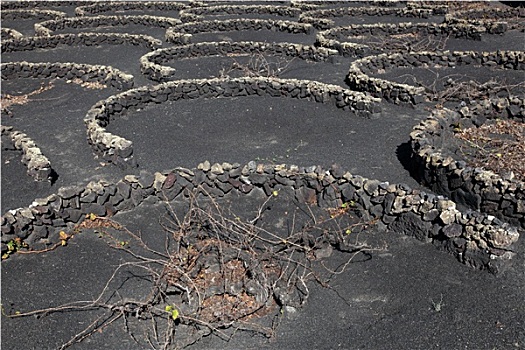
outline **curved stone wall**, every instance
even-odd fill
[[[201,20],[206,16],[221,15],[261,14],[267,14],[275,16],[289,17],[294,18],[299,16],[301,12],[300,9],[287,6],[265,5],[218,5],[212,6],[194,7],[180,11],[180,19],[184,22],[195,22]]]
[[[300,59],[315,61],[326,61],[335,56],[339,56],[337,51],[323,48],[318,48],[313,46],[289,43],[277,43],[255,42],[250,41],[244,42],[231,42],[224,41],[220,42],[209,42],[190,44],[158,49],[148,53],[141,57],[140,61],[142,73],[150,79],[163,82],[168,80],[176,74],[176,69],[162,64],[174,60],[188,58],[220,55],[225,56],[229,54],[247,54],[264,53],[281,56],[296,57]]]
[[[161,41],[150,36],[134,34],[106,33],[80,33],[78,34],[61,34],[46,36],[21,37],[14,40],[4,40],[1,44],[1,53],[9,52],[33,50],[39,48],[54,48],[61,45],[66,45],[70,46],[77,45],[93,46],[100,45],[120,45],[124,44],[140,46],[152,49],[162,45]]]
[[[23,37],[25,36],[21,33],[13,29],[7,28],[0,28],[0,32],[2,41],[2,45],[5,40],[18,39]]]
[[[133,146],[131,141],[107,132],[105,128],[108,124],[111,118],[119,115],[132,108],[141,108],[147,104],[186,99],[247,96],[254,95],[268,95],[274,97],[284,97],[311,100],[323,103],[332,103],[339,108],[353,112],[360,116],[367,117],[380,111],[379,100],[351,90],[344,89],[339,86],[304,80],[257,77],[258,78],[223,79],[219,78],[209,79],[180,80],[168,82],[154,86],[147,86],[129,90],[99,102],[88,111],[85,120],[89,145],[93,147],[95,153],[107,161],[124,168],[137,166],[133,157]]]
[[[486,8],[482,9],[472,9],[460,11],[456,11],[450,14],[445,16],[445,23],[455,24],[458,23],[467,23],[484,26],[489,34],[499,34],[503,33],[509,29],[516,29],[521,30],[525,29],[525,24],[522,18],[525,17],[525,11],[519,8]],[[508,20],[514,18],[514,20]]]
[[[340,208],[344,202],[362,212],[367,220],[376,220],[379,226],[399,233],[408,232],[421,240],[434,243],[453,254],[462,262],[478,268],[497,272],[513,257],[515,244],[519,236],[517,230],[493,217],[473,212],[462,213],[456,209],[454,202],[441,197],[414,190],[405,185],[394,185],[353,175],[334,165],[330,170],[314,166],[308,167],[257,164],[253,161],[245,165],[224,163],[211,164],[205,161],[193,169],[178,168],[168,172],[154,174],[143,172],[140,176],[128,175],[116,184],[109,184],[105,182],[91,182],[86,187],[74,186],[60,188],[57,193],[45,198],[35,200],[30,207],[8,211],[2,218],[2,250],[7,249],[4,244],[17,237],[22,239],[32,248],[41,248],[60,241],[59,230],[78,222],[90,214],[101,216],[135,208],[146,200],[169,201],[188,195],[188,191],[202,192],[213,197],[221,197],[232,191],[247,194],[253,191],[261,191],[270,196],[275,191],[290,189],[300,203],[314,203],[321,207]]]
[[[317,9],[303,12],[299,18],[299,22],[312,24],[316,29],[323,30],[334,27],[335,23],[331,18],[349,16],[390,16],[414,18],[427,18],[431,16],[444,15],[447,11],[447,6],[435,6],[431,8],[408,8],[378,7],[372,6],[370,7],[347,7],[324,9]]]
[[[48,0],[44,1],[34,0],[25,0],[21,1],[4,1],[0,3],[0,7],[2,10],[25,9],[31,10],[31,9],[43,7],[47,8],[50,7],[71,6],[75,6],[86,5],[96,3],[96,1],[69,0]]]
[[[35,179],[35,181],[45,181],[54,182],[57,176],[56,172],[52,169],[51,164],[47,157],[43,155],[40,149],[30,137],[24,133],[13,129],[13,127],[9,126],[1,125],[1,134],[7,136],[11,141],[15,149],[22,151],[22,162],[27,168],[27,174]]]
[[[83,6],[78,6],[75,10],[75,14],[78,16],[82,16],[98,14],[113,11],[142,10],[165,11],[178,11],[190,7],[192,2],[154,1],[119,1],[117,2],[112,2],[106,3],[100,2],[96,2],[92,4]]]
[[[109,26],[140,25],[145,26],[167,28],[181,23],[180,19],[165,17],[142,15],[135,16],[85,16],[73,18],[69,17],[57,20],[50,20],[35,24],[35,32],[37,36],[48,36],[53,34],[53,31],[69,28],[84,28],[102,26],[100,25]]]
[[[363,57],[368,55],[381,53],[383,51],[393,49],[399,52],[399,49],[391,47],[386,42],[383,48],[374,48],[368,45],[341,41],[341,37],[365,35],[373,36],[382,35],[406,34],[410,33],[427,35],[446,36],[450,35],[457,38],[464,38],[474,40],[481,40],[481,35],[487,31],[484,27],[467,24],[450,25],[446,24],[422,23],[409,23],[387,24],[366,24],[337,27],[316,33],[316,45],[338,50],[343,56]]]
[[[120,90],[125,90],[133,87],[133,76],[122,72],[119,70],[109,66],[69,63],[41,63],[19,62],[9,62],[0,64],[1,70],[1,79],[29,78],[64,78],[69,79],[78,78],[83,81],[90,82],[96,81],[116,88]]]
[[[462,206],[476,210],[481,210],[517,226],[525,227],[525,183],[515,179],[499,175],[487,170],[469,167],[464,161],[455,159],[455,155],[442,146],[449,145],[454,138],[454,128],[460,125],[462,129],[475,126],[475,119],[461,116],[461,114],[447,109],[433,111],[432,115],[415,127],[410,135],[414,161],[419,169],[419,177],[423,183],[437,193],[443,194]],[[518,102],[520,120],[525,121],[525,99],[511,98],[511,102]],[[501,118],[502,114],[487,110],[486,118]],[[499,100],[489,103],[495,107],[501,103]]]
[[[476,65],[488,67],[498,67],[502,69],[525,71],[525,51],[502,51],[488,52],[466,51],[446,51],[427,51],[372,55],[352,62],[346,80],[352,89],[371,93],[374,97],[381,97],[390,102],[419,104],[427,99],[432,99],[432,92],[424,88],[389,81],[368,76],[368,74],[382,70],[400,67],[418,67],[424,65],[430,65],[440,67],[452,67],[466,65]]]
[[[62,18],[66,17],[66,13],[64,12],[52,10],[40,10],[18,9],[12,10],[2,10],[1,15],[2,20],[11,19],[9,20],[23,19],[27,19],[46,20]]]
[[[183,44],[188,44],[191,42],[192,34],[229,31],[246,31],[251,30],[255,31],[264,30],[269,30],[283,32],[310,34],[314,28],[311,25],[289,21],[253,19],[231,19],[227,20],[217,20],[193,22],[180,24],[167,29],[165,38],[167,42],[180,45]]]

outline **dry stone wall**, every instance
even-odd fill
[[[423,87],[419,87],[393,82],[387,80],[371,77],[367,75],[382,70],[394,69],[400,67],[419,67],[423,66],[438,67],[452,67],[467,65],[472,65],[521,71],[525,70],[525,51],[501,51],[489,52],[467,51],[450,51],[428,51],[373,55],[354,61],[351,65],[346,80],[350,87],[358,91],[368,92],[377,97],[381,97],[390,102],[397,103],[408,103],[417,104],[432,98],[433,92]],[[486,92],[490,94],[491,90]]]
[[[23,9],[29,10],[42,7],[51,7],[72,6],[76,6],[87,5],[92,4],[98,2],[96,1],[70,0],[48,0],[44,1],[34,0],[25,0],[23,1],[3,1],[0,5],[2,10],[6,10]]]
[[[2,21],[7,19],[11,20],[22,19],[27,19],[46,20],[62,18],[66,17],[66,13],[61,11],[49,10],[41,10],[18,9],[14,10],[2,10],[1,15]]]
[[[416,126],[410,136],[413,153],[413,159],[419,170],[419,176],[422,182],[434,191],[450,198],[464,208],[483,211],[515,225],[525,228],[525,183],[512,177],[499,175],[487,170],[468,166],[466,162],[458,159],[449,149],[451,141],[454,140],[454,127],[460,124],[462,128],[474,127],[476,119],[464,117],[459,113],[446,109],[441,110],[435,110],[431,116]],[[502,117],[503,113],[497,113],[498,104],[505,98],[491,101],[490,105],[495,107],[494,110],[483,109],[474,107],[478,112],[487,111],[485,118],[497,118]],[[525,122],[525,99],[511,98],[506,104],[518,101],[519,114],[516,116]]]
[[[21,33],[13,29],[7,28],[0,28],[0,32],[2,41],[2,45],[5,40],[16,39],[24,37],[25,36]]]
[[[179,11],[192,5],[191,1],[187,2],[161,1],[117,1],[113,2],[96,2],[92,4],[84,6],[79,6],[75,9],[75,13],[77,16],[96,15],[107,12],[114,11],[144,10],[163,11]]]
[[[206,16],[221,15],[260,14],[269,14],[275,16],[290,17],[292,18],[300,16],[301,10],[300,9],[287,6],[265,5],[218,5],[214,6],[194,7],[180,11],[180,19],[184,22],[195,22],[201,20]]]
[[[1,44],[1,52],[10,52],[32,50],[39,48],[54,48],[61,45],[66,45],[70,46],[79,45],[91,46],[104,45],[124,45],[122,44],[141,46],[152,49],[162,45],[161,41],[150,36],[137,34],[103,33],[81,33],[77,34],[60,34],[42,37],[42,36],[22,37],[11,40],[4,40]]]
[[[28,78],[60,78],[71,79],[78,78],[86,82],[97,82],[114,87],[120,90],[125,90],[133,87],[133,76],[122,72],[119,70],[108,66],[70,63],[42,63],[20,62],[1,63],[1,79]]]
[[[69,17],[57,20],[50,20],[35,24],[34,28],[37,36],[47,36],[52,35],[54,31],[69,28],[77,28],[96,27],[104,25],[108,26],[140,25],[152,27],[156,27],[167,28],[182,23],[179,19],[164,17],[144,15],[138,15],[136,16],[85,16],[73,18]]]
[[[30,137],[24,133],[13,129],[13,127],[9,126],[1,125],[1,134],[6,136],[12,143],[15,149],[22,151],[22,162],[27,166],[27,174],[35,179],[35,180],[40,182],[45,181],[54,182],[57,176],[56,172],[52,168],[49,159],[44,155],[40,149]]]
[[[231,31],[243,31],[254,30],[252,31],[268,30],[282,32],[310,34],[314,28],[311,25],[289,21],[275,20],[249,19],[230,19],[226,20],[216,20],[193,22],[180,24],[167,29],[165,38],[167,42],[178,45],[191,43],[192,34]]]
[[[398,34],[407,34],[430,35],[441,37],[452,36],[458,38],[464,38],[472,40],[481,40],[481,34],[486,32],[485,27],[468,24],[458,24],[454,25],[429,23],[409,23],[387,24],[365,24],[337,27],[319,32],[316,36],[316,45],[338,50],[342,56],[363,57],[369,55],[382,53],[387,50],[394,50],[399,51],[398,47],[390,47],[388,41],[384,43],[381,47],[372,46],[345,41],[347,37],[364,35],[373,36],[388,36]]]
[[[248,96],[253,95],[268,95],[274,97],[282,97],[302,99],[323,103],[333,103],[336,107],[353,112],[359,116],[367,117],[380,112],[379,100],[351,90],[344,89],[339,86],[304,80],[269,78],[260,77],[254,78],[247,78],[225,79],[218,78],[210,79],[180,80],[168,82],[151,87],[148,86],[126,91],[102,101],[93,106],[86,115],[85,122],[87,129],[88,142],[97,154],[107,161],[124,168],[137,166],[133,156],[133,142],[107,132],[105,128],[109,123],[110,119],[132,109],[141,108],[148,104],[185,99]]]
[[[254,191],[262,191],[269,196],[275,191],[286,189],[294,191],[297,201],[315,203],[321,207],[340,208],[344,202],[365,214],[365,219],[376,220],[379,226],[400,233],[407,232],[424,241],[431,242],[453,253],[460,261],[480,269],[488,269],[494,272],[500,271],[515,253],[513,248],[519,236],[517,230],[493,217],[475,212],[461,212],[456,209],[455,203],[447,199],[412,189],[405,185],[395,185],[352,175],[336,165],[327,170],[316,166],[306,167],[258,164],[252,161],[245,165],[224,163],[218,164],[203,162],[194,169],[178,168],[168,172],[154,174],[142,172],[140,176],[128,175],[118,183],[92,182],[85,187],[75,186],[64,187],[49,197],[35,200],[31,206],[10,211],[2,217],[2,252],[10,240],[20,237],[33,248],[41,248],[59,242],[59,230],[79,222],[90,214],[104,216],[109,212],[114,213],[133,209],[145,201],[171,201],[188,195],[189,190],[217,198],[234,191],[248,194]]]
[[[230,42],[223,41],[219,42],[210,42],[190,44],[158,49],[147,54],[141,57],[140,61],[142,73],[150,79],[163,82],[168,80],[176,74],[176,68],[170,67],[163,64],[170,61],[179,59],[218,55],[223,56],[234,54],[243,54],[250,55],[263,53],[280,56],[295,57],[305,60],[318,61],[326,61],[338,55],[337,51],[323,48],[317,48],[313,46],[289,43],[273,43],[246,41],[247,42]]]
[[[299,22],[312,24],[317,30],[325,30],[335,26],[335,21],[331,20],[330,18],[349,16],[356,17],[365,15],[366,16],[390,16],[414,18],[427,18],[431,16],[444,15],[447,11],[447,6],[434,6],[431,8],[404,8],[382,7],[371,6],[369,7],[348,7],[325,9],[318,9],[302,12],[299,18]]]

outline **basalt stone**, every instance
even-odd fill
[[[172,172],[168,174],[165,179],[162,188],[164,189],[168,189],[172,187],[175,183],[177,179],[177,175],[174,173]]]
[[[202,193],[207,196],[217,197],[221,197],[224,196],[224,192],[222,191],[218,188],[214,186],[211,186],[206,183],[203,183],[199,189],[199,192]]]
[[[431,222],[435,220],[439,215],[440,214],[439,210],[435,209],[432,209],[424,213],[423,214],[423,220]]]
[[[140,187],[145,188],[149,188],[153,186],[155,175],[149,172],[145,171],[141,171],[138,180]]]
[[[380,182],[381,181],[373,180],[368,180],[364,183],[363,187],[367,194],[371,196],[376,192],[379,186]]]
[[[102,205],[95,203],[88,203],[84,205],[83,204],[81,209],[83,213],[93,214],[99,216],[105,216],[106,214],[106,208]]]
[[[225,194],[232,190],[233,189],[233,185],[228,182],[215,181],[215,185]]]
[[[340,199],[339,191],[335,191],[337,190],[332,186],[327,186],[326,189],[323,194],[323,198],[326,200],[331,200],[331,201]]]
[[[461,236],[463,229],[462,225],[453,223],[455,224],[446,225],[442,230],[443,234],[447,237],[450,238],[457,237]]]
[[[180,183],[178,183],[168,189],[163,189],[156,195],[162,200],[172,201],[175,198],[181,193],[184,188],[182,187]]]
[[[236,178],[240,176],[241,176],[242,172],[242,167],[240,166],[236,166],[238,167],[234,167],[228,172],[231,179],[232,178]]]
[[[375,218],[380,218],[383,214],[383,209],[381,205],[373,205],[369,210],[370,214]]]
[[[67,226],[65,220],[61,218],[57,218],[52,220],[52,226],[55,227],[65,227]],[[25,238],[24,236],[23,238]]]
[[[474,209],[475,210],[479,210],[481,203],[481,196],[478,194],[470,192],[466,192],[460,188],[451,193],[451,197],[460,207],[462,206],[466,208]]]
[[[115,195],[110,197],[109,200],[110,203],[115,206],[122,202],[122,201],[126,199],[118,192]]]
[[[229,180],[228,178],[228,183],[230,183],[233,187],[238,189],[239,188],[240,188],[243,183],[239,180],[235,178],[230,178]]]
[[[83,203],[90,203],[95,202],[97,198],[97,194],[94,192],[90,192],[80,198],[80,202]]]
[[[67,216],[69,221],[73,222],[78,223],[80,220],[84,215],[83,211],[78,209],[66,209],[66,210],[68,214]]]
[[[317,202],[317,192],[313,189],[304,186],[299,188],[295,191],[295,197],[299,203],[306,203],[313,204]]]
[[[115,209],[118,211],[125,211],[130,210],[134,208],[134,204],[133,204],[132,200],[127,199],[122,201],[117,205],[114,205]]]
[[[385,196],[383,204],[384,206],[384,212],[385,214],[389,214],[392,212],[392,208],[396,197],[394,193],[389,193],[385,195]]]
[[[406,234],[406,235],[413,236],[418,239],[425,242],[430,242],[429,233],[431,232],[432,224],[429,222],[422,221],[420,216],[412,212],[408,212],[400,215],[394,222],[389,225],[389,229],[393,230],[394,232]]]
[[[472,245],[467,242],[467,246],[462,255],[462,259],[464,263],[474,268],[478,269],[482,269],[487,268],[490,270],[496,266],[492,267],[491,266],[490,254],[487,253],[479,249],[474,245]]]
[[[35,243],[36,243],[48,237],[49,233],[48,227],[46,226],[35,226],[32,231],[30,235],[27,237],[25,241],[30,247],[34,247]]]
[[[199,169],[198,169],[194,172],[195,174],[193,180],[194,185],[198,185],[206,182],[209,181],[209,180],[204,171]]]
[[[242,183],[239,188],[242,193],[247,194],[251,192],[254,187],[253,185],[249,184]]]
[[[256,185],[262,185],[266,182],[268,181],[268,176],[263,174],[254,173],[250,173],[248,177],[251,183],[252,183]]]
[[[78,196],[83,191],[82,187],[73,185],[74,186],[70,186],[62,187],[58,190],[58,195],[63,198],[66,199],[73,198],[71,197]]]
[[[286,186],[293,186],[295,183],[295,181],[285,177],[281,176],[278,174],[275,175],[275,180],[279,183]]]
[[[140,188],[138,188],[133,190],[132,191],[130,197],[130,198],[132,202],[135,207],[142,203],[142,202],[145,197],[144,191],[145,193],[145,191]]]
[[[274,190],[275,190],[278,188],[274,185],[276,185],[276,183],[272,181],[273,182],[265,182],[262,187],[264,192],[267,195],[265,196],[269,196],[273,195]]]

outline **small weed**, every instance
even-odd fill
[[[434,302],[431,298],[430,300],[432,304],[432,309],[436,312],[441,312],[443,307],[445,306],[445,303],[443,301],[443,296],[444,295],[440,294],[440,298],[439,302]]]
[[[21,238],[17,237],[11,240],[6,244],[8,249],[7,252],[4,253],[1,258],[3,260],[7,259],[11,255],[19,251],[24,248],[27,248],[28,246]]]

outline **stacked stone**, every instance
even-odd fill
[[[127,16],[85,16],[73,18],[69,17],[61,19],[45,21],[34,25],[35,33],[38,36],[49,36],[53,34],[53,31],[69,28],[81,28],[103,26],[108,26],[141,25],[145,26],[166,28],[180,24],[180,20],[175,18],[144,15],[129,15]]]
[[[180,24],[167,29],[165,39],[167,42],[180,45],[183,44],[188,44],[191,42],[192,34],[229,31],[246,31],[251,30],[255,31],[264,30],[268,30],[301,34],[311,34],[313,27],[309,24],[300,23],[289,21],[262,19],[242,19],[215,20],[192,22]]]
[[[19,9],[14,10],[2,10],[1,15],[2,21],[7,19],[11,20],[22,19],[28,19],[45,20],[62,18],[66,17],[66,13],[61,11],[47,10],[39,10]]]
[[[143,10],[160,11],[178,11],[187,8],[193,4],[189,3],[167,1],[120,1],[116,2],[97,2],[84,6],[80,6],[75,9],[75,14],[78,16],[83,16],[104,13],[104,12],[117,11]]]
[[[21,33],[13,29],[7,28],[0,28],[0,32],[2,41],[2,45],[3,47],[3,43],[7,40],[14,39],[19,39],[24,37],[25,36]]]
[[[263,192],[268,196],[274,195],[274,191],[291,190],[299,202],[316,204],[326,208],[339,208],[345,203],[362,212],[364,219],[377,221],[379,226],[398,232],[407,232],[424,241],[433,242],[452,253],[462,262],[478,268],[499,271],[515,253],[514,247],[519,235],[516,229],[491,216],[473,212],[462,213],[456,209],[455,203],[442,197],[425,193],[402,184],[391,184],[352,175],[336,165],[327,170],[317,166],[306,167],[259,164],[251,162],[245,165],[224,163],[220,164],[205,161],[193,169],[178,168],[167,172],[151,174],[144,172],[139,176],[129,175],[117,183],[91,182],[85,188],[74,186],[61,188],[58,193],[43,199],[38,199],[29,207],[10,211],[2,217],[2,250],[7,249],[4,244],[17,237],[24,239],[32,248],[59,242],[57,230],[77,223],[91,213],[99,216],[135,208],[143,202],[170,201],[187,196],[191,192],[217,198],[234,191],[240,193]]]
[[[418,104],[426,100],[424,96],[425,90],[423,87],[415,87],[407,84],[397,83],[382,79],[370,77],[362,71],[360,61],[362,60],[356,60],[351,65],[346,80],[350,88],[359,91],[368,92],[375,97],[380,97],[391,103],[402,104],[406,103],[411,104]],[[361,59],[366,60],[367,58]]]
[[[525,10],[518,8],[492,8],[481,10],[477,9],[473,9],[461,11],[457,11],[451,14],[445,16],[445,23],[455,24],[460,23],[468,23],[485,27],[488,33],[495,34],[501,34],[511,29],[516,30],[521,30],[525,29],[525,25],[522,20],[517,19],[525,17]],[[507,21],[510,19],[514,19],[516,20]]]
[[[507,51],[501,50],[488,52],[484,51],[461,51],[438,50],[434,51],[419,51],[401,52],[390,54],[386,53],[365,57],[355,61],[354,66],[358,68],[365,73],[370,73],[382,69],[387,69],[399,67],[407,67],[411,66],[418,67],[422,65],[431,65],[443,67],[451,67],[467,65],[477,65],[491,67],[496,67],[504,69],[525,70],[525,52],[521,51]]]
[[[436,6],[429,8],[403,8],[381,7],[372,6],[370,7],[348,7],[325,9],[317,9],[309,11],[306,11],[300,15],[299,22],[312,24],[317,30],[325,30],[335,26],[335,21],[328,19],[331,18],[348,16],[350,17],[365,16],[391,16],[415,18],[427,18],[431,16],[446,14],[447,7],[440,6]]]
[[[485,99],[471,101],[469,105],[458,107],[459,114],[463,117],[470,118],[475,125],[478,126],[482,125],[487,119],[497,118],[510,119],[515,119],[525,123],[525,99],[514,96],[506,96],[504,97],[496,97]]]
[[[79,45],[93,46],[100,45],[120,45],[124,44],[142,46],[151,49],[162,46],[162,41],[146,35],[132,34],[108,33],[80,33],[78,34],[62,34],[47,36],[46,37],[38,36],[14,38],[16,40],[4,40],[1,44],[1,52],[5,53],[9,52],[33,50],[39,48],[54,48],[60,45],[70,45],[68,46]]]
[[[433,115],[415,127],[410,136],[413,158],[420,170],[419,176],[422,182],[434,191],[450,198],[464,208],[469,208],[486,212],[514,225],[525,227],[525,183],[513,178],[510,174],[500,175],[484,169],[469,167],[464,161],[454,159],[451,151],[444,150],[441,145],[450,144],[450,140],[454,138],[453,127],[459,125],[463,128],[473,126],[474,120],[470,118],[464,118],[460,114],[447,109],[434,111]],[[520,118],[525,118],[525,105],[522,101]],[[497,118],[497,115],[486,115],[487,118]]]
[[[446,24],[422,23],[413,23],[412,22],[393,24],[384,23],[374,24],[359,24],[333,28],[319,32],[316,36],[316,45],[338,50],[344,56],[364,57],[365,55],[376,54],[382,51],[396,49],[391,47],[386,42],[383,48],[372,48],[367,45],[341,41],[342,39],[350,36],[369,35],[384,35],[405,34],[409,33],[442,36],[447,36],[451,35],[457,38],[464,38],[474,40],[481,40],[481,35],[487,31],[484,27],[460,23],[452,25]]]
[[[334,103],[336,107],[354,112],[357,116],[368,117],[381,111],[379,100],[351,90],[344,89],[339,86],[304,80],[257,77],[245,77],[247,78],[225,79],[218,78],[210,79],[195,79],[171,81],[151,87],[147,86],[129,90],[111,97],[94,105],[88,112],[84,120],[87,130],[87,138],[95,153],[107,161],[123,167],[135,167],[136,163],[133,157],[133,146],[131,141],[110,133],[105,129],[111,118],[119,115],[127,110],[140,108],[151,103],[160,103],[182,99],[229,97],[234,97],[254,95],[268,95],[274,97],[284,97],[311,100],[321,103]]]
[[[1,134],[7,136],[13,144],[15,149],[22,151],[22,162],[27,168],[27,174],[35,179],[34,180],[39,182],[46,181],[53,182],[56,178],[56,172],[52,169],[51,164],[47,157],[44,156],[33,140],[24,133],[15,130],[10,126],[1,125]]]
[[[133,85],[133,76],[122,72],[119,70],[109,66],[69,63],[41,63],[19,62],[1,63],[1,79],[29,78],[60,78],[71,79],[78,78],[86,82],[96,82],[103,83],[121,90],[130,89]]]
[[[204,16],[223,15],[261,14],[269,14],[274,16],[289,17],[294,18],[299,16],[301,12],[300,9],[287,6],[261,5],[220,5],[216,6],[209,6],[188,8],[180,11],[180,19],[184,22],[193,22],[203,20]]]
[[[148,53],[140,58],[141,72],[150,79],[163,82],[168,80],[176,74],[176,69],[161,64],[173,60],[188,58],[219,55],[224,56],[231,54],[244,54],[248,55],[265,53],[273,55],[293,57],[319,62],[320,61],[326,61],[338,55],[337,51],[324,48],[318,48],[313,46],[289,43],[273,43],[246,41],[247,42],[231,42],[224,41],[220,42],[210,42],[190,44],[158,49]]]
[[[387,54],[387,53],[369,56],[356,60],[351,64],[347,78],[347,82],[352,89],[371,93],[374,97],[381,97],[390,102],[397,103],[408,103],[417,104],[425,101],[425,97],[430,98],[431,91],[427,93],[425,87],[417,87],[405,84],[396,83],[381,79],[370,77],[368,74],[382,70],[394,68],[427,65],[432,65],[436,67],[452,67],[472,64],[476,65],[516,70],[525,70],[525,51],[503,51],[487,52],[465,51],[447,51],[427,51]],[[519,115],[519,101],[514,98],[507,103],[499,101],[497,105],[502,109],[509,107],[509,114],[513,116]],[[486,91],[487,96],[495,94],[499,91]],[[491,100],[485,100],[479,103],[487,103]]]
[[[35,0],[27,0],[22,1],[5,1],[0,4],[2,10],[29,9],[33,9],[43,7],[50,7],[73,6],[77,6],[95,3],[96,1],[69,0],[49,0],[45,1]]]

